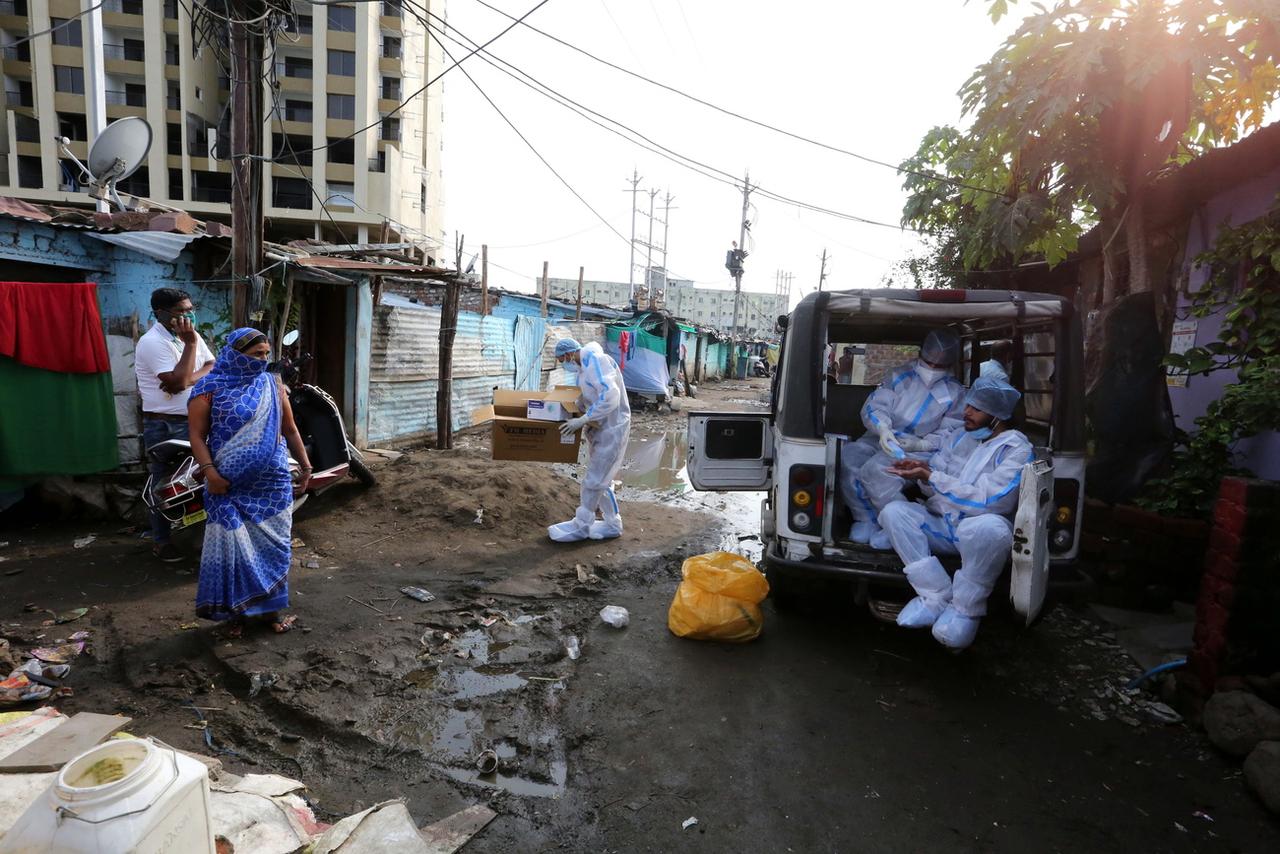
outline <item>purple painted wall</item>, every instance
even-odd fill
[[[1189,225],[1185,263],[1189,269],[1189,291],[1196,292],[1208,277],[1206,271],[1192,267],[1192,259],[1212,243],[1221,225],[1228,221],[1234,225],[1244,224],[1264,214],[1275,201],[1280,190],[1280,168],[1246,183],[1221,192],[1206,203],[1192,218]],[[1235,383],[1235,373],[1223,371],[1204,376],[1190,377],[1186,388],[1170,387],[1169,393],[1178,427],[1190,431],[1194,426],[1194,419],[1204,413],[1209,403],[1218,398],[1227,384]],[[1280,432],[1271,431],[1240,442],[1236,448],[1238,462],[1265,479],[1280,479]],[[1201,346],[1216,340],[1221,324],[1221,314],[1199,319],[1194,344]],[[1191,299],[1180,294],[1178,305],[1178,318],[1187,318]]]

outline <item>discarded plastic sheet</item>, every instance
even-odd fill
[[[33,649],[30,653],[33,657],[45,662],[55,664],[66,664],[83,652],[85,645],[83,641],[78,641],[53,647],[45,647]]]
[[[248,698],[255,698],[262,690],[275,684],[278,680],[277,674],[254,672],[250,674],[250,688]]]
[[[88,608],[78,608],[55,615],[55,623],[62,624],[73,622],[81,618],[87,614],[89,610]]]
[[[682,822],[682,830],[686,830],[691,827],[698,824],[698,818],[691,816]]]
[[[603,622],[615,628],[620,629],[626,627],[629,622],[629,613],[627,609],[619,606],[609,605],[600,610],[599,615]]]
[[[572,660],[576,660],[580,657],[581,651],[579,640],[576,635],[570,635],[565,640],[564,644],[567,655]]]
[[[475,524],[479,525],[483,524],[484,514],[484,507],[478,509],[474,521]]]
[[[476,834],[496,818],[496,813],[484,805],[474,805],[420,829],[421,836],[426,841],[428,854],[453,854],[462,848]]]
[[[390,852],[401,854],[433,854],[402,801],[388,801],[339,821],[313,842],[311,854],[379,854]]]
[[[419,602],[427,603],[436,600],[435,595],[420,587],[407,586],[399,588],[399,592]]]
[[[91,534],[84,537],[78,538],[73,541],[73,547],[76,549],[82,549],[93,543],[96,539],[96,535]]]

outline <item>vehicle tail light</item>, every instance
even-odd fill
[[[1075,544],[1077,518],[1076,509],[1078,502],[1080,485],[1078,481],[1070,478],[1059,478],[1054,481],[1053,497],[1055,510],[1050,520],[1049,531],[1049,547],[1051,552],[1058,554],[1069,552]]]
[[[792,465],[789,471],[789,509],[788,516],[792,530],[797,533],[816,534],[821,528],[824,500],[823,494],[825,470],[823,466],[806,465]]]

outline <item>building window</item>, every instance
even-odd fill
[[[164,5],[164,18],[172,20],[178,20],[178,4],[177,0],[165,0]]]
[[[107,3],[107,11],[118,11],[124,14],[140,16],[144,14],[144,4],[143,0],[118,0],[119,9],[112,8],[117,4],[113,3]]]
[[[173,36],[166,36],[165,59],[166,65],[175,66],[180,65],[180,53],[179,44],[177,38]]]
[[[31,142],[38,143],[41,137],[38,119],[32,116],[20,113],[14,113],[15,136],[19,142]]]
[[[308,58],[290,56],[284,57],[283,70],[284,76],[297,78],[310,79],[313,77],[313,68],[312,61]]]
[[[401,38],[390,36],[383,36],[383,46],[382,55],[387,58],[396,59],[401,58],[402,52],[402,43]]]
[[[143,197],[150,196],[149,172],[147,167],[141,167],[126,179],[117,182],[116,186],[120,194],[126,194]]]
[[[311,102],[290,99],[285,101],[285,120],[290,121],[306,122],[309,123],[313,121],[313,111]]]
[[[125,103],[130,106],[145,107],[147,101],[145,84],[127,83],[125,89]]]
[[[183,183],[183,174],[181,168],[170,168],[168,171],[168,197],[172,200],[184,200]]]
[[[386,169],[386,154],[385,150],[378,150],[376,158],[371,158],[369,164],[369,171],[380,173],[385,173]]]
[[[356,32],[356,15],[354,7],[340,6],[329,6],[327,15],[328,29],[332,31],[343,32]]]
[[[167,154],[179,156],[182,154],[181,125],[175,123],[166,123],[166,150]]]
[[[42,164],[41,158],[37,156],[19,155],[17,159],[18,163],[18,170],[19,186],[25,188],[39,188],[43,185]]]
[[[286,162],[304,166],[312,166],[313,156],[311,139],[309,136],[273,134],[272,143],[273,157],[278,162]]]
[[[231,196],[230,173],[199,171],[192,170],[192,196],[195,201],[221,203],[230,202]]]
[[[331,49],[328,52],[328,74],[351,77],[355,76],[355,53],[351,51]]]
[[[312,209],[312,197],[309,183],[306,179],[283,177],[273,177],[273,205],[279,208]]]
[[[350,183],[341,183],[331,182],[327,184],[326,197],[326,204],[330,206],[351,207],[356,207],[354,185]]]
[[[81,23],[79,19],[51,18],[50,22],[53,29],[51,33],[53,44],[79,47],[83,45]]]
[[[400,0],[383,0],[381,14],[385,17],[392,17],[399,18],[403,16],[403,13]]]
[[[328,138],[327,159],[331,163],[354,164],[355,148],[354,139]]]
[[[59,136],[75,141],[88,141],[86,115],[80,114],[57,113]]]
[[[309,14],[296,14],[287,30],[297,35],[311,35],[313,32],[313,17]]]
[[[381,123],[380,134],[382,139],[389,141],[400,141],[400,119],[397,117],[384,117]]]
[[[166,108],[172,110],[181,110],[181,86],[179,82],[175,81],[166,81]]]
[[[77,67],[54,65],[55,91],[83,95],[85,91],[84,73],[82,68]]]
[[[400,78],[394,77],[383,77],[382,82],[382,89],[381,98],[399,101],[401,96],[401,82]]]
[[[424,212],[426,207],[427,191],[426,185],[422,184],[420,186],[419,209]]]
[[[334,119],[353,120],[355,116],[355,96],[349,95],[328,94],[327,99],[328,117]]]

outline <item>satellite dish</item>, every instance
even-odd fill
[[[144,162],[152,141],[153,135],[151,127],[144,119],[137,117],[125,117],[107,126],[90,147],[87,168],[67,149],[65,140],[60,140],[63,153],[78,165],[89,183],[108,194],[120,210],[127,210],[116,190],[115,183],[132,175]]]

